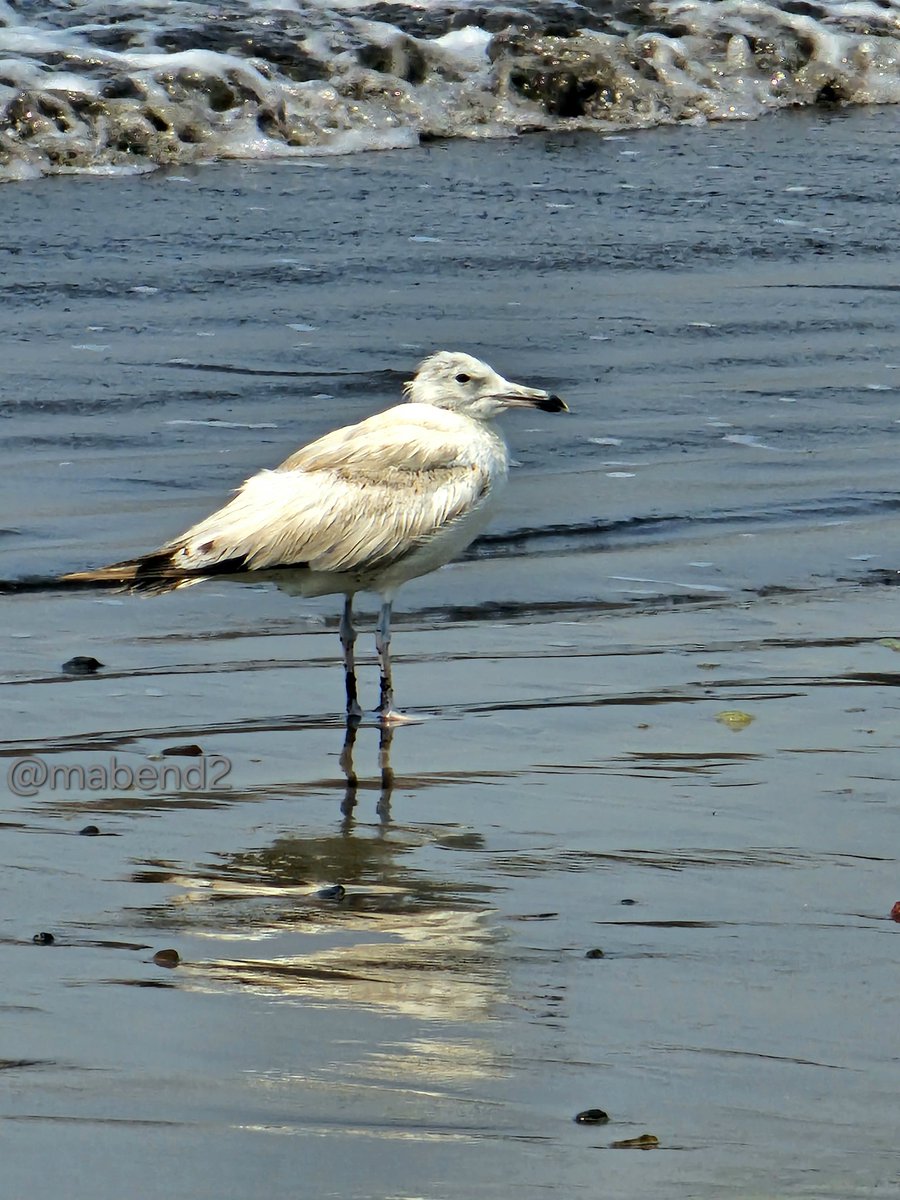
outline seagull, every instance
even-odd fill
[[[386,725],[405,719],[394,710],[390,649],[392,604],[398,588],[408,580],[433,572],[461,553],[488,524],[508,476],[509,450],[493,421],[508,408],[526,408],[555,413],[569,410],[558,396],[506,380],[483,361],[465,353],[441,351],[426,357],[403,388],[407,402],[327,434],[294,452],[280,466],[253,474],[222,508],[150,553],[108,566],[64,575],[65,582],[126,587],[134,591],[160,593],[192,585],[210,577],[271,581],[290,594],[308,597],[335,594],[345,596],[340,626],[348,722],[362,719],[356,679],[353,599],[357,592],[377,592],[381,602],[375,637],[380,667],[379,719]]]

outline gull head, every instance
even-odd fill
[[[566,404],[558,397],[543,390],[527,387],[505,379],[484,362],[470,355],[459,352],[439,351],[420,363],[413,379],[403,386],[408,401],[436,406],[479,420],[491,420],[509,408],[534,408],[549,412],[568,411]]]

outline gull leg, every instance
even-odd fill
[[[389,722],[396,716],[393,712],[393,695],[390,653],[390,628],[392,597],[387,596],[383,600],[376,628],[376,646],[380,663],[380,694],[379,713],[383,722]]]
[[[358,701],[358,695],[354,652],[356,637],[356,631],[353,625],[352,603],[353,593],[346,595],[340,625],[340,636],[343,652],[345,675],[347,714],[348,720],[359,721],[362,715],[362,711]]]

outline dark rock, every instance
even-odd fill
[[[221,112],[236,107],[245,99],[250,97],[246,88],[235,90],[222,76],[195,71],[180,71],[174,74],[159,75],[160,80],[172,100],[181,100],[192,97],[199,93],[213,111]],[[252,98],[257,98],[254,92]]]
[[[289,116],[282,101],[274,106],[262,106],[257,113],[257,125],[266,136],[281,140],[287,144],[296,146],[310,144],[314,139],[314,135],[301,116]]]
[[[319,889],[314,895],[318,899],[339,901],[343,899],[346,894],[346,890],[342,884],[337,884]]]
[[[579,78],[577,74],[567,67],[552,68],[541,63],[533,65],[518,65],[510,72],[510,85],[526,98],[538,103],[550,114],[565,118],[585,116],[587,102],[600,94],[601,86],[598,80]]]
[[[452,6],[419,8],[397,3],[376,3],[358,11],[357,15],[367,20],[384,23],[414,37],[430,39],[440,37],[452,30],[473,26],[495,34],[515,27],[535,34],[565,38],[575,36],[581,30],[612,30],[624,24],[644,28],[658,19],[648,3],[622,3],[617,0],[595,0],[580,4],[572,4],[542,0],[529,2],[499,6],[488,4],[462,8]]]
[[[281,74],[299,82],[327,78],[330,73],[328,66],[302,46],[308,31],[297,18],[285,14],[279,18],[225,18],[213,24],[164,30],[157,34],[156,43],[160,49],[172,53],[195,49],[200,49],[261,59],[276,66]]]
[[[57,144],[47,145],[42,147],[47,159],[52,165],[80,170],[87,168],[93,165],[96,159],[94,143],[86,138],[69,140],[63,145]]]
[[[363,46],[357,52],[357,58],[362,66],[381,73],[390,74],[416,85],[424,82],[428,75],[429,62],[424,50],[410,37],[400,37],[389,45],[383,46],[372,43]]]
[[[43,110],[42,97],[33,93],[23,92],[10,101],[6,108],[2,123],[14,129],[18,136],[25,139],[58,132],[58,124]]]
[[[160,114],[153,109],[148,108],[144,110],[144,115],[153,128],[160,132],[168,131],[171,127],[169,122]]]
[[[592,1108],[578,1113],[574,1119],[576,1123],[587,1124],[603,1124],[609,1122],[609,1116],[604,1110],[597,1108]]]
[[[153,957],[153,961],[155,965],[169,969],[177,967],[181,961],[178,952],[174,949],[168,948],[156,952]]]
[[[296,39],[288,35],[279,36],[273,33],[266,35],[256,35],[243,39],[239,47],[240,52],[249,56],[261,58],[277,66],[281,74],[298,82],[306,82],[311,80],[329,78],[330,69],[312,54],[304,50],[298,43]]]
[[[100,832],[99,827],[93,824],[89,824],[78,831],[80,836],[93,837],[99,836]]]
[[[812,17],[818,21],[824,20],[826,16],[826,11],[821,5],[807,2],[807,0],[785,0],[779,7],[785,11],[798,15]]]
[[[141,100],[146,97],[146,89],[143,85],[127,76],[114,76],[101,88],[101,96],[106,99],[136,99]]]
[[[197,743],[188,743],[175,745],[162,750],[161,755],[169,757],[199,757],[203,755],[204,751]]]
[[[801,36],[794,38],[788,36],[780,39],[753,37],[748,39],[756,66],[765,73],[782,70],[794,73],[809,62],[815,52],[815,45],[811,39]]]
[[[421,9],[403,4],[385,3],[377,3],[358,11],[358,16],[366,20],[385,24],[394,27],[411,36],[422,38],[434,38],[442,36],[452,28],[453,10],[443,9]],[[478,24],[473,15],[468,24]]]
[[[815,96],[815,104],[821,107],[835,107],[848,102],[851,98],[851,93],[841,80],[834,79],[821,86]]]
[[[47,932],[39,932],[34,935],[32,939],[34,944],[43,945],[52,945],[55,941],[54,934]]]
[[[132,118],[131,122],[118,129],[111,137],[111,145],[120,152],[142,156],[146,156],[149,152],[153,133],[145,122],[138,123]]]
[[[94,674],[104,666],[104,664],[92,656],[76,656],[62,664],[62,669],[65,673],[73,675],[89,675]]]
[[[108,26],[104,28],[93,28],[84,35],[90,43],[102,49],[115,52],[121,52],[142,45],[143,39],[140,33],[136,29],[121,25],[117,26]]]
[[[178,138],[182,143],[190,145],[195,144],[202,144],[208,135],[206,130],[194,124],[179,124],[176,130],[176,134]]]

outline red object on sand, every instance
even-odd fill
[[[894,921],[900,923],[900,901],[896,901],[892,907],[890,914],[890,918]]]

